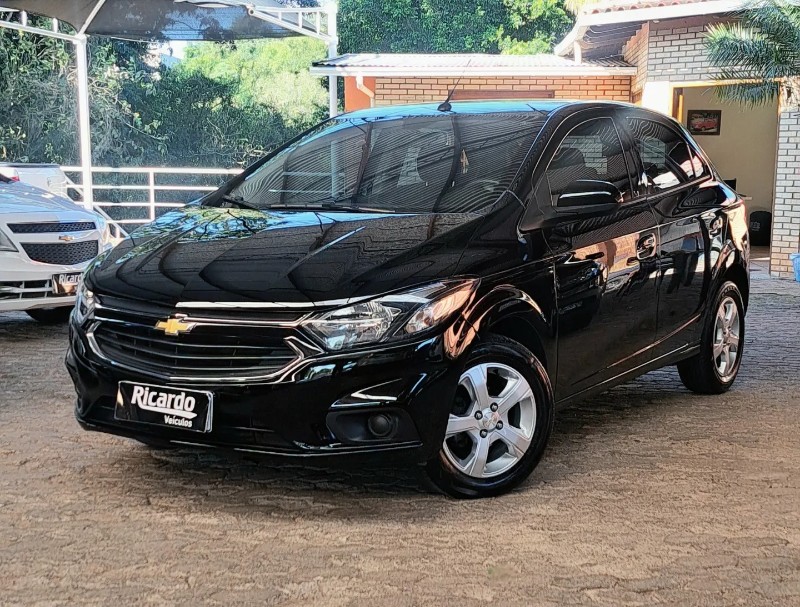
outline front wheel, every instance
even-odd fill
[[[65,307],[47,308],[35,309],[27,310],[26,313],[35,320],[43,324],[58,324],[67,322],[72,310],[72,306],[63,306]]]
[[[682,382],[689,390],[702,394],[720,394],[728,390],[736,379],[741,364],[745,333],[744,306],[740,291],[735,283],[728,281],[723,284],[716,297],[707,317],[702,336],[699,353],[691,358],[679,362],[677,366]]]
[[[500,495],[514,488],[529,476],[541,458],[552,430],[554,417],[552,392],[547,374],[539,360],[518,342],[499,336],[490,336],[479,344],[471,353],[461,376],[449,417],[443,445],[437,455],[426,466],[427,475],[438,489],[455,498],[476,498]]]

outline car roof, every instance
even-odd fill
[[[523,100],[515,100],[467,101],[451,102],[451,109],[445,112],[437,109],[442,102],[420,104],[398,105],[375,107],[342,114],[336,118],[343,119],[357,119],[372,120],[411,117],[417,117],[451,115],[473,115],[507,113],[529,113],[540,112],[549,113],[567,106],[606,107],[611,108],[632,107],[639,107],[617,102],[597,101],[543,100],[539,99]]]
[[[340,116],[342,118],[365,119],[370,120],[391,118],[435,116],[458,114],[471,115],[501,113],[515,113],[550,112],[563,106],[567,102],[561,101],[541,100],[499,101],[473,101],[451,102],[451,109],[447,112],[439,111],[438,107],[444,100],[443,98],[440,102],[421,104],[383,106],[351,112]]]

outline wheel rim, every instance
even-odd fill
[[[721,380],[726,381],[734,375],[739,360],[741,321],[738,308],[734,300],[727,295],[720,303],[715,320],[713,339],[713,353],[714,363],[717,373]]]
[[[475,478],[487,478],[499,475],[509,470],[524,456],[531,444],[536,424],[536,409],[534,395],[529,383],[520,373],[511,367],[497,363],[481,363],[468,368],[461,376],[452,412],[449,416],[443,451],[448,460],[463,473]]]

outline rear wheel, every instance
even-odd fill
[[[427,474],[436,487],[448,495],[459,498],[476,498],[498,495],[509,491],[527,478],[541,459],[553,425],[553,404],[549,380],[543,367],[533,354],[517,342],[498,336],[491,336],[478,345],[469,356],[465,369],[461,376],[449,417],[445,438],[438,455],[426,465]]]
[[[745,332],[744,308],[741,294],[735,283],[728,281],[722,285],[706,320],[699,353],[691,358],[679,362],[677,366],[682,381],[688,389],[701,394],[720,394],[728,390],[735,380],[741,364]]]
[[[72,310],[72,306],[65,306],[63,307],[35,309],[27,310],[26,312],[30,317],[39,322],[45,324],[58,324],[67,322]]]

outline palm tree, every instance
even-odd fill
[[[739,21],[711,26],[706,41],[707,53],[711,64],[719,70],[715,76],[718,81],[734,81],[733,84],[717,87],[717,94],[722,99],[739,102],[752,106],[768,103],[783,95],[789,100],[798,102],[800,67],[800,7],[789,0],[758,0],[753,6],[741,13]]]

